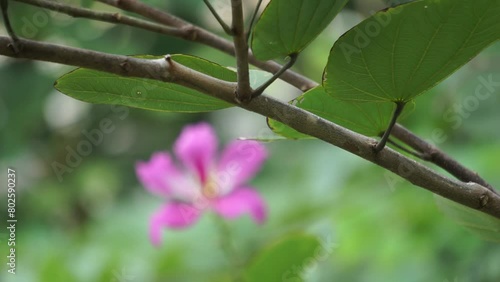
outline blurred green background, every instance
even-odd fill
[[[193,228],[179,231],[165,230],[162,248],[153,248],[147,236],[149,215],[161,205],[161,199],[148,194],[135,178],[135,161],[148,159],[154,151],[169,150],[184,125],[203,120],[210,122],[217,129],[222,145],[237,137],[261,137],[270,134],[263,117],[236,108],[205,114],[177,114],[131,109],[116,114],[109,105],[90,105],[62,95],[53,88],[53,82],[73,67],[0,57],[0,74],[1,186],[5,188],[7,167],[15,168],[18,176],[16,245],[17,267],[15,276],[7,273],[7,229],[0,229],[1,270],[0,281],[230,281],[228,269],[231,265],[220,248],[220,238],[212,218],[206,214]],[[271,142],[266,145],[271,155],[260,174],[250,183],[263,194],[269,209],[269,220],[259,228],[247,216],[228,223],[237,249],[243,260],[252,260],[261,249],[292,232],[310,233],[329,243],[328,256],[309,264],[299,265],[291,271],[305,270],[305,281],[500,281],[500,244],[485,241],[458,225],[439,210],[431,193],[403,181],[388,172],[346,152],[316,140]],[[417,99],[415,112],[402,123],[422,137],[432,141],[468,167],[477,171],[494,186],[500,187],[499,163],[500,147],[499,85],[494,86],[490,96],[473,104],[474,91],[484,77],[493,76],[493,81],[500,82],[500,45],[496,43],[429,93]],[[11,1],[11,13],[15,29],[24,37],[119,54],[151,54],[182,53],[200,56],[227,66],[235,66],[234,59],[210,48],[140,30],[82,19],[76,19]],[[381,1],[354,0],[300,57],[295,69],[316,81],[320,80],[330,47],[338,36],[385,4]],[[70,172],[63,174],[61,182],[52,169],[53,162],[64,164],[69,148],[75,148],[85,137],[81,132],[96,129],[105,117],[113,122],[114,129]],[[200,0],[168,1],[145,1],[220,34],[220,29]],[[287,101],[300,93],[282,82],[276,82],[267,93]],[[90,1],[81,1],[82,5],[107,11],[115,9]],[[229,1],[215,1],[222,13],[228,9]],[[445,138],[431,139],[436,128],[443,130]],[[1,206],[6,210],[6,192],[2,187]],[[1,220],[4,227],[6,213],[1,211]],[[255,1],[244,1],[251,8]],[[1,25],[1,34],[7,34]]]

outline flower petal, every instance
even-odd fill
[[[172,188],[169,183],[175,182],[171,180],[177,178],[181,175],[167,152],[155,152],[148,162],[137,162],[135,167],[137,176],[145,188],[152,193],[156,194],[167,195],[171,192]]]
[[[267,152],[264,146],[260,143],[256,141],[244,140],[246,141],[239,140],[231,143],[225,148],[218,165],[217,170],[217,180],[219,187],[227,193],[232,189],[243,184],[255,175],[262,165],[267,156]]]
[[[257,191],[251,188],[238,188],[231,193],[224,197],[217,199],[214,203],[214,208],[217,213],[224,217],[229,219],[233,219],[238,217],[246,213],[250,213],[255,222],[259,224],[263,223],[267,217],[266,205],[263,199],[262,199]]]
[[[168,203],[159,210],[152,215],[150,221],[150,228],[149,233],[150,239],[154,246],[158,246],[161,244],[162,232],[162,228],[180,229],[185,228],[190,226],[197,221],[202,211],[190,205],[183,203]]]
[[[210,164],[214,158],[217,148],[217,137],[212,127],[206,123],[201,123],[193,125],[186,126],[181,133],[174,146],[174,150],[178,158],[183,162],[185,166],[198,174],[200,181],[204,184],[207,179]]]

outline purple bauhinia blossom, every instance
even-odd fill
[[[140,161],[136,165],[136,172],[140,181],[149,192],[163,197],[165,201],[162,207],[152,215],[150,222],[150,238],[153,244],[157,246],[161,244],[161,232],[163,228],[179,229],[188,227],[195,223],[204,211],[212,210],[224,218],[232,219],[248,213],[259,225],[266,220],[266,206],[258,192],[245,183],[258,172],[268,154],[263,145],[255,141],[235,141],[231,143],[217,157],[217,146],[218,140],[212,127],[205,122],[185,127],[175,143],[173,150],[178,162],[174,161],[168,152],[155,152],[149,161],[145,162]]]

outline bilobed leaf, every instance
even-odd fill
[[[318,254],[323,254],[330,250],[324,250],[317,237],[309,235],[298,234],[289,236],[266,248],[253,260],[246,271],[246,281],[252,282],[271,281],[292,281],[296,282],[303,281],[301,272],[305,269],[304,265],[314,260]]]
[[[457,223],[463,226],[472,232],[478,235],[485,240],[499,242],[500,244],[500,220],[484,213],[472,209],[436,195],[435,197],[437,205],[443,212]]]
[[[79,68],[60,77],[55,84],[55,88],[66,95],[85,102],[100,104],[115,104],[151,110],[178,112],[206,112],[233,106],[228,103],[183,86],[150,79],[127,77],[83,68]],[[172,55],[173,60],[188,67],[214,77],[228,81],[236,81],[236,73],[226,68],[206,60],[192,56],[180,55]]]
[[[357,101],[394,101],[408,102],[440,82],[474,57],[482,50],[500,38],[500,1],[482,0],[424,0],[405,4],[376,13],[353,28],[336,41],[331,51],[325,71],[323,85],[330,95],[346,100]]]
[[[354,102],[339,100],[327,94],[322,86],[318,86],[306,92],[295,100],[296,106],[315,114],[325,119],[364,135],[375,137],[381,135],[387,128],[390,118],[395,106],[391,103],[375,102]],[[276,133],[291,139],[301,139],[310,137],[295,130],[279,122],[269,119],[268,123],[271,129]],[[414,103],[408,103],[405,109],[402,118],[414,109]]]
[[[268,60],[286,56],[301,52],[334,18],[349,0],[272,0],[267,6],[257,22],[254,29],[251,46],[254,54],[259,60]]]

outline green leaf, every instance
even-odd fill
[[[394,110],[395,105],[391,103],[375,102],[353,102],[336,99],[326,93],[322,86],[318,86],[306,92],[295,100],[296,106],[349,129],[364,135],[371,136],[379,136],[386,130],[390,120],[391,115]],[[279,122],[272,120],[268,120],[268,124],[274,132],[290,139],[302,139],[310,136],[305,135]],[[412,111],[414,107],[414,103],[408,103],[405,108],[401,117],[402,118]]]
[[[273,135],[271,136],[267,136],[263,137],[259,136],[241,137],[237,139],[239,140],[243,140],[243,141],[247,140],[256,141],[267,143],[269,143],[277,141],[287,140],[287,138],[282,137],[284,136],[277,135]]]
[[[345,100],[358,101],[398,101],[407,102],[431,88],[447,77],[500,37],[500,1],[480,0],[426,0],[413,2],[378,12],[348,31],[336,42],[331,50],[325,71],[323,84],[328,94]]]
[[[100,104],[115,104],[151,110],[178,112],[206,112],[231,107],[231,104],[183,86],[149,79],[129,77],[124,77],[112,74],[83,68],[79,68],[60,77],[55,84],[55,88],[66,95],[85,102]],[[172,59],[181,64],[193,69],[214,77],[228,81],[236,81],[236,73],[224,67],[200,58],[184,55],[173,55]],[[146,56],[147,59],[153,56]]]
[[[301,52],[334,18],[349,0],[272,0],[267,6],[255,26],[251,43],[253,52],[257,59],[262,60],[269,60]]]
[[[267,122],[268,126],[273,132],[282,136],[286,138],[284,139],[276,139],[277,141],[279,140],[294,139],[314,139],[314,137],[302,133],[278,121],[268,118],[267,117]]]
[[[321,245],[317,237],[309,235],[299,234],[289,236],[272,245],[264,249],[248,267],[246,273],[247,280],[251,282],[272,281],[292,281],[296,282],[303,281],[301,277],[302,271],[308,266],[311,261],[318,260],[322,258],[317,256],[323,255],[330,250],[324,250],[325,247]]]
[[[439,196],[435,195],[436,202],[438,206],[443,212],[457,223],[465,227],[485,240],[491,241],[500,242],[500,220],[484,213],[478,211],[454,202]]]

